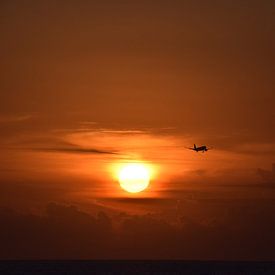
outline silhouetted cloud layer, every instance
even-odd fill
[[[179,217],[176,224],[171,224],[164,219],[151,214],[139,215],[130,215],[118,212],[116,216],[111,217],[101,211],[95,216],[81,211],[75,206],[52,203],[48,204],[45,215],[21,214],[9,209],[1,209],[0,214],[1,225],[0,230],[0,240],[1,244],[0,259],[72,259],[176,259],[242,259],[275,260],[275,241],[273,235],[275,228],[275,222],[274,215],[275,205],[273,201],[267,201],[260,204],[255,203],[251,204],[238,203],[225,211],[226,215],[216,220],[198,222],[184,216]]]

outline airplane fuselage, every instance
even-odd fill
[[[198,152],[199,151],[207,151],[208,150],[206,146],[199,146],[201,147],[196,147],[196,149],[194,149]]]
[[[195,144],[193,150],[197,152],[201,151],[204,152],[208,150],[207,146],[203,145],[204,146],[196,147]]]
[[[195,147],[190,148],[189,146],[188,149],[198,152],[203,152],[203,153],[209,150],[210,149],[212,148],[208,148],[208,147],[204,145],[197,147],[195,143],[194,146]]]

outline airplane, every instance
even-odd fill
[[[203,153],[213,148],[210,148],[204,145],[199,147],[195,146],[197,145],[195,143],[193,148],[188,147],[187,149],[193,150],[197,152],[202,151]]]

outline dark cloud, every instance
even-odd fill
[[[275,163],[272,164],[272,168],[271,170],[267,170],[258,168],[257,171],[258,175],[265,181],[275,181]]]
[[[2,244],[0,254],[2,258],[72,258],[81,258],[89,256],[93,258],[100,257],[104,257],[104,251],[107,251],[108,243],[112,236],[111,231],[111,223],[109,218],[103,213],[99,213],[97,217],[93,217],[83,212],[79,211],[76,207],[70,206],[62,206],[54,204],[48,204],[46,216],[41,216],[26,214],[20,214],[12,211],[2,210],[0,215],[1,219],[0,239]]]
[[[1,225],[0,230],[0,239],[1,243],[0,254],[1,259],[11,258],[16,259],[104,259],[169,259],[173,258],[196,259],[238,259],[249,260],[253,259],[264,260],[275,260],[275,254],[273,233],[275,229],[275,221],[273,213],[275,206],[274,201],[249,201],[243,200],[230,203],[222,201],[209,201],[205,206],[210,211],[216,210],[216,216],[198,221],[183,214],[179,215],[176,223],[171,223],[160,217],[152,214],[134,215],[119,213],[112,217],[101,211],[94,215],[86,213],[71,205],[62,205],[54,203],[48,204],[45,215],[21,214],[9,209],[1,209],[0,214]]]
[[[57,136],[57,137],[52,136],[48,137],[46,136],[44,137],[26,137],[20,140],[15,140],[11,147],[8,149],[17,149],[34,151],[49,152],[63,153],[82,154],[109,154],[114,155],[119,153],[112,150],[107,149],[103,149],[82,147],[78,145],[67,142],[62,138]]]
[[[118,154],[117,152],[102,150],[97,149],[93,148],[83,148],[76,146],[70,146],[72,147],[54,148],[34,148],[31,150],[36,150],[46,152],[51,152],[64,153],[68,153],[85,154]]]

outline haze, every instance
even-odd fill
[[[274,210],[275,162],[274,56],[275,36],[274,1],[176,1],[84,1],[33,1],[5,0],[0,2],[0,143],[0,221],[1,259],[47,258],[102,259],[130,258],[135,259],[250,259],[275,260],[274,232],[275,228]],[[116,165],[138,161],[153,166],[155,173],[149,188],[134,197],[121,189],[113,172]],[[188,150],[194,144],[214,147],[210,152],[198,153]]]

